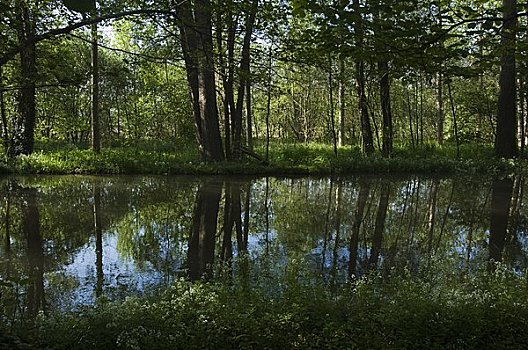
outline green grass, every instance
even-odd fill
[[[345,173],[434,173],[438,174],[461,173],[483,173],[514,172],[524,167],[524,162],[495,159],[490,145],[462,145],[460,158],[456,158],[456,148],[452,145],[441,147],[433,145],[425,145],[418,148],[396,147],[392,159],[385,159],[378,154],[368,157],[363,156],[359,148],[351,146],[340,148],[336,158],[331,145],[319,144],[271,144],[269,158],[269,165],[263,165],[254,159],[246,158],[239,162],[203,163],[199,159],[195,145],[171,145],[157,142],[128,145],[105,149],[98,156],[88,149],[78,149],[67,145],[39,144],[39,148],[33,155],[20,157],[15,160],[0,162],[0,173],[33,174],[221,174],[274,175],[297,175]],[[264,155],[264,145],[258,145],[255,152]]]
[[[20,328],[3,339],[8,348],[17,342],[27,347],[58,349],[195,349],[199,348],[218,349],[492,349],[519,349],[528,347],[528,293],[526,276],[521,277],[503,269],[496,273],[479,272],[475,277],[461,277],[445,272],[427,277],[412,277],[408,274],[382,278],[375,274],[347,283],[333,292],[321,284],[305,281],[293,272],[274,284],[249,284],[242,280],[218,283],[177,281],[167,290],[155,296],[130,298],[123,302],[110,303],[102,301],[95,307],[87,307],[75,312],[46,317],[41,315],[29,328]]]

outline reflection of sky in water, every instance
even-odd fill
[[[171,277],[180,272],[183,266],[183,261],[174,260],[169,272],[170,277],[165,275],[167,271],[159,271],[149,262],[142,262],[140,269],[132,257],[124,257],[118,250],[118,232],[104,232],[103,237],[103,295],[111,299],[120,298],[128,295],[141,294],[155,287],[171,281]],[[66,265],[61,272],[67,278],[76,280],[75,288],[69,292],[68,300],[58,300],[59,305],[64,307],[94,304],[96,300],[96,285],[97,281],[96,262],[96,239],[92,234],[88,243],[80,248],[72,255],[70,264]],[[257,258],[276,237],[276,231],[271,229],[267,236],[270,242],[266,242],[266,233],[252,234],[248,237],[248,252],[252,258]],[[184,255],[187,249],[187,242],[171,242],[177,245]],[[165,254],[164,249],[170,248],[161,243],[159,253],[160,257]],[[278,264],[283,265],[287,262],[286,255],[282,253],[283,259]],[[237,252],[236,245],[233,242],[233,250],[235,257]],[[138,233],[139,237],[144,234],[144,230],[140,229]]]
[[[141,294],[153,288],[169,283],[177,276],[185,275],[186,256],[196,189],[188,185],[167,190],[166,186],[179,182],[175,178],[146,178],[139,184],[117,179],[104,183],[102,194],[105,222],[103,238],[103,295],[110,299],[119,299],[128,295]],[[251,192],[250,229],[247,247],[251,261],[250,267],[255,275],[265,273],[272,281],[274,276],[280,275],[294,258],[327,282],[346,281],[348,274],[350,234],[356,210],[359,188],[357,184],[344,182],[341,225],[337,248],[334,225],[329,231],[326,243],[322,220],[335,220],[336,197],[328,196],[336,191],[335,182],[332,193],[329,179],[271,179],[268,201],[269,217],[269,233],[264,232],[265,179],[253,181]],[[418,267],[426,260],[444,261],[456,269],[465,269],[468,249],[469,220],[473,221],[469,267],[471,271],[483,265],[488,257],[489,226],[487,214],[472,219],[471,203],[463,195],[449,203],[454,179],[435,182],[438,197],[432,246],[429,241],[428,212],[433,181],[423,179],[418,192],[417,179],[393,182],[377,266],[382,269],[391,265]],[[71,210],[69,218],[84,218],[83,227],[71,226],[82,232],[63,237],[50,235],[43,229],[43,251],[46,256],[53,256],[55,249],[66,251],[59,263],[69,262],[64,265],[45,267],[56,271],[45,273],[47,294],[63,308],[95,303],[97,280],[95,237],[93,232],[91,212],[93,203],[91,186],[84,193],[72,192],[61,205],[68,206],[68,200],[87,203],[82,209],[63,207],[54,208],[43,200],[53,192],[41,192],[38,198],[41,211],[45,205],[49,216],[59,221],[67,210]],[[356,272],[361,275],[366,272],[372,251],[372,241],[381,186],[372,182],[358,243]],[[520,270],[528,256],[528,237],[522,227],[516,234],[518,245],[510,260],[514,269]],[[25,235],[15,234],[11,239],[22,264],[27,264]],[[222,239],[223,204],[221,200],[214,258],[218,261]],[[234,257],[239,255],[235,232],[232,241]],[[313,217],[295,212],[308,208]],[[476,189],[474,202],[479,202],[479,193]],[[310,220],[308,227],[299,218]],[[69,251],[65,248],[69,243],[73,248]],[[73,242],[75,234],[82,237]],[[143,188],[143,183],[155,188]],[[186,196],[177,197],[181,190]],[[294,242],[288,242],[290,233]],[[328,211],[327,202],[333,206]]]
[[[114,294],[112,291],[116,292],[118,298],[120,292],[126,294],[131,294],[142,293],[149,287],[155,286],[161,284],[164,280],[164,276],[160,271],[156,271],[149,262],[145,262],[141,270],[137,270],[135,262],[131,259],[126,259],[121,256],[117,249],[118,235],[113,232],[106,232],[103,236],[103,286],[104,294]],[[96,277],[96,247],[95,237],[91,236],[89,242],[78,250],[73,256],[71,264],[65,266],[64,273],[78,280],[78,286],[73,292],[72,299],[73,305],[92,304],[95,302]]]

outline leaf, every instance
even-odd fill
[[[76,12],[85,13],[93,11],[96,9],[96,4],[95,0],[64,0],[63,2],[66,7],[71,10]]]

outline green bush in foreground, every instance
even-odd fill
[[[507,349],[528,347],[528,293],[526,278],[501,270],[495,274],[482,273],[477,277],[457,279],[449,275],[426,278],[369,276],[347,284],[332,292],[320,283],[306,282],[290,277],[273,286],[233,282],[220,283],[190,282],[181,279],[160,295],[147,298],[131,298],[122,303],[100,303],[98,307],[84,309],[78,312],[37,319],[35,331],[21,335],[38,347],[57,349],[169,349],[222,348],[317,349],[321,348],[350,349]]]

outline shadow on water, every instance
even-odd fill
[[[182,276],[191,279],[237,278],[245,283],[272,283],[289,272],[289,267],[296,263],[302,277],[318,279],[332,288],[372,271],[381,274],[410,273],[414,275],[428,273],[430,266],[439,266],[463,274],[494,267],[489,262],[501,262],[520,272],[527,266],[528,245],[524,182],[521,177],[495,181],[479,178],[445,179],[352,177],[348,178],[242,179],[167,177],[20,177],[1,179],[0,238],[3,243],[0,252],[0,311],[10,319],[26,319],[51,310],[65,310],[96,302],[100,298],[116,300],[166,286]]]

